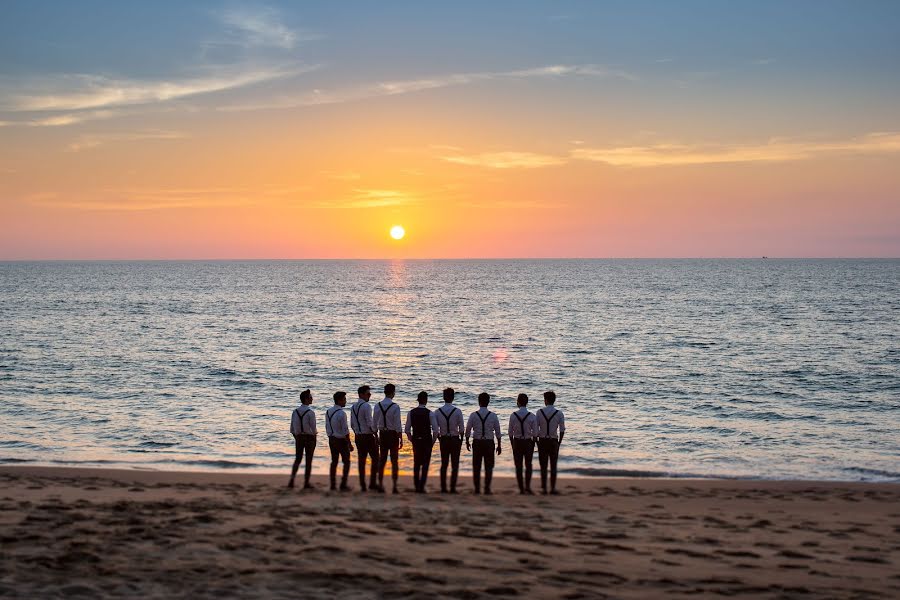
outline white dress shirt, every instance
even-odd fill
[[[407,437],[411,439],[412,433],[412,426],[410,417],[411,411],[417,409],[413,409],[408,411],[406,416],[405,423],[404,431]],[[435,416],[433,412],[429,410],[429,420],[431,428],[431,433],[432,437],[437,437],[437,430],[435,424]],[[420,404],[417,408],[423,407]]]
[[[329,437],[334,437],[343,438],[348,436],[349,432],[346,414],[342,407],[337,404],[327,410],[325,417],[326,427],[326,432]]]
[[[536,437],[536,418],[534,414],[528,411],[527,407],[521,407],[510,415],[508,427],[508,435],[512,438],[521,438],[528,439]]]
[[[450,403],[445,403],[444,405],[433,412],[435,433],[438,437],[449,436],[457,436],[461,438],[465,432],[463,416],[462,411]]]
[[[315,413],[313,409],[306,405],[302,405],[292,412],[291,426],[290,430],[293,435],[307,434],[316,435]]]
[[[490,439],[493,432],[499,442],[501,438],[501,431],[498,417],[492,412],[485,407],[481,407],[478,411],[471,413],[466,426],[465,435],[468,438],[472,432],[474,439]]]
[[[401,414],[400,407],[389,398],[385,398],[375,406],[373,410],[374,418],[374,425],[377,430],[387,429],[402,433]]]
[[[565,432],[564,413],[551,405],[542,408],[535,414],[537,427],[536,432],[537,437],[558,438],[557,429],[560,435]]]
[[[355,435],[374,433],[376,431],[373,416],[372,407],[368,401],[361,398],[351,407],[351,427]]]

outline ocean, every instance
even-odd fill
[[[346,390],[351,404],[359,384],[371,384],[375,401],[383,384],[393,382],[405,413],[421,389],[430,393],[429,407],[439,407],[441,389],[452,385],[464,414],[474,409],[478,392],[487,391],[504,430],[518,393],[528,393],[533,410],[542,405],[542,391],[555,390],[568,427],[559,462],[563,474],[831,480],[900,481],[900,260],[721,260],[593,260],[0,262],[0,463],[124,466],[128,468],[202,470],[227,469],[288,472],[294,456],[288,421],[303,389],[313,390],[320,431],[315,470],[326,472],[328,456],[323,420],[334,390]],[[497,471],[513,471],[507,440]],[[411,469],[410,446],[404,445],[401,469]],[[467,479],[471,460],[464,450],[461,475]]]

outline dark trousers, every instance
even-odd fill
[[[550,472],[550,482],[551,490],[555,490],[557,474],[557,465],[559,450],[559,443],[557,439],[553,438],[539,438],[537,443],[541,475],[541,483],[543,491],[547,489],[547,469],[549,460]]]
[[[441,461],[440,475],[441,479],[441,491],[447,491],[447,475],[448,465],[452,466],[451,473],[450,490],[455,492],[459,470],[459,463],[461,451],[462,441],[458,436],[443,436],[439,438]]]
[[[378,473],[379,479],[379,483],[383,484],[384,472],[389,456],[392,464],[392,478],[395,486],[398,478],[398,466],[400,433],[392,430],[382,430],[379,435],[380,460]]]
[[[514,438],[512,441],[512,450],[517,480],[520,491],[530,490],[533,467],[533,455],[535,447],[535,443],[533,439]],[[523,461],[524,463],[524,477],[523,474]]]
[[[379,456],[378,445],[374,434],[357,434],[356,439],[360,485],[362,490],[366,490],[366,464],[367,458],[371,458],[369,487],[375,488],[377,484],[377,474],[379,466]]]
[[[291,476],[291,481],[293,481],[305,454],[305,469],[304,480],[305,484],[309,484],[311,472],[312,462],[316,444],[316,438],[314,435],[303,434],[294,436],[295,440],[295,460],[292,467]]]
[[[412,440],[414,462],[413,473],[414,484],[417,492],[424,492],[426,482],[429,468],[434,440],[430,437]]]
[[[475,491],[480,493],[480,479],[482,462],[484,462],[485,472],[485,491],[490,491],[492,477],[492,473],[495,461],[494,453],[495,449],[495,443],[493,439],[477,439],[472,441],[473,465],[473,479]]]
[[[329,445],[331,452],[330,477],[330,483],[333,490],[336,486],[336,473],[339,456],[343,463],[343,469],[341,487],[347,486],[346,485],[350,470],[350,443],[348,439],[341,437],[329,437]]]

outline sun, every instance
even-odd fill
[[[393,239],[398,240],[402,239],[405,235],[405,229],[399,225],[394,225],[390,230],[390,235]]]

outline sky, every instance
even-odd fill
[[[892,0],[481,2],[63,2],[6,0],[0,21],[0,260],[107,259],[598,257],[899,257],[900,248],[900,3]],[[393,225],[403,225],[407,235],[399,242],[388,235]]]

